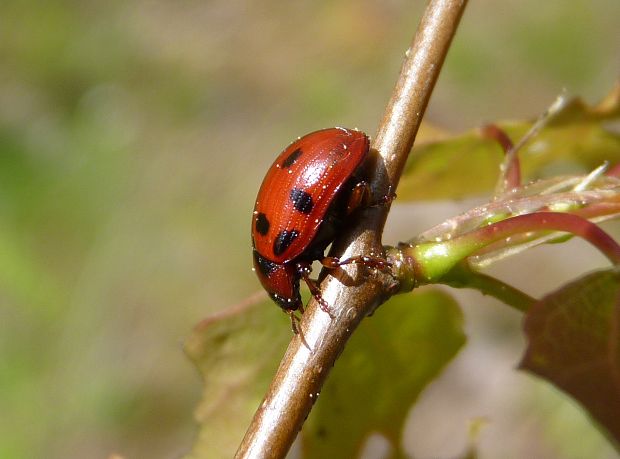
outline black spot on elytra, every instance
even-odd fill
[[[270,225],[270,223],[267,218],[265,214],[261,212],[256,215],[255,220],[255,228],[258,233],[264,236],[268,233]]]
[[[285,158],[281,164],[282,169],[283,168],[288,168],[292,166],[302,153],[302,151],[299,147],[292,152]]]
[[[266,259],[261,256],[255,251],[254,252],[255,264],[264,276],[267,277],[276,270],[278,266],[277,264]]]
[[[282,230],[278,235],[275,240],[273,246],[273,251],[276,256],[283,254],[290,246],[295,239],[299,236],[299,231],[295,230]]]
[[[313,200],[310,194],[302,190],[297,188],[293,188],[290,193],[290,198],[296,210],[305,214],[309,214],[312,210],[314,205]]]

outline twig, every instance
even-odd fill
[[[320,309],[314,300],[309,303],[301,325],[305,338],[312,350],[303,345],[297,335],[293,338],[267,393],[256,413],[236,454],[236,458],[281,458],[285,456],[318,396],[324,381],[351,334],[361,320],[391,295],[393,282],[389,275],[381,273],[369,277],[362,267],[350,266],[329,274],[321,285],[323,298],[333,307],[336,317],[332,319]],[[372,150],[377,153],[376,167],[369,180],[375,196],[385,196],[395,189],[409,153],[435,83],[466,4],[466,0],[432,0],[427,7],[411,46],[407,51],[403,67],[382,121],[372,144]],[[363,254],[370,255],[382,253],[381,236],[389,208],[387,205],[365,209],[352,224],[350,230],[336,241],[332,252],[345,257]]]
[[[526,312],[536,301],[536,299],[526,294],[520,290],[494,277],[479,272],[470,268],[468,263],[460,263],[447,273],[440,281],[442,283],[454,288],[468,288],[477,290],[482,294],[491,296],[521,312]]]
[[[444,241],[422,243],[415,245],[404,245],[395,250],[402,252],[401,256],[413,261],[411,274],[403,269],[403,275],[413,277],[417,284],[438,282],[461,261],[484,250],[491,248],[500,252],[507,249],[510,239],[516,236],[547,232],[565,232],[583,239],[594,246],[616,266],[620,266],[620,245],[608,234],[594,223],[578,215],[562,212],[539,211],[529,214],[517,215],[474,230],[457,237]],[[496,243],[502,243],[499,248]]]

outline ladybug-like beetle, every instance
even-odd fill
[[[320,260],[324,266],[333,268],[349,263],[363,263],[377,267],[383,267],[384,259],[363,256],[341,261],[333,257],[324,257],[324,251],[332,241],[348,215],[369,197],[368,187],[360,167],[369,152],[369,139],[363,132],[338,127],[318,131],[308,134],[289,145],[276,159],[266,174],[258,193],[252,219],[252,234],[254,269],[262,285],[276,303],[291,316],[294,331],[298,332],[293,311],[303,310],[299,289],[300,279],[304,279],[323,310],[331,314],[327,303],[322,299],[317,285],[310,277],[312,261]]]

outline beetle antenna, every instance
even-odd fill
[[[293,333],[299,336],[301,341],[308,350],[312,352],[311,348],[307,342],[303,333],[300,325],[301,319],[295,315],[294,311],[288,309],[287,313],[291,319],[291,324]]]

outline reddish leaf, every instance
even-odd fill
[[[520,367],[544,378],[574,397],[611,435],[620,444],[620,273],[610,270],[590,274],[561,288],[534,305],[526,316],[524,328],[529,340],[529,345]]]

